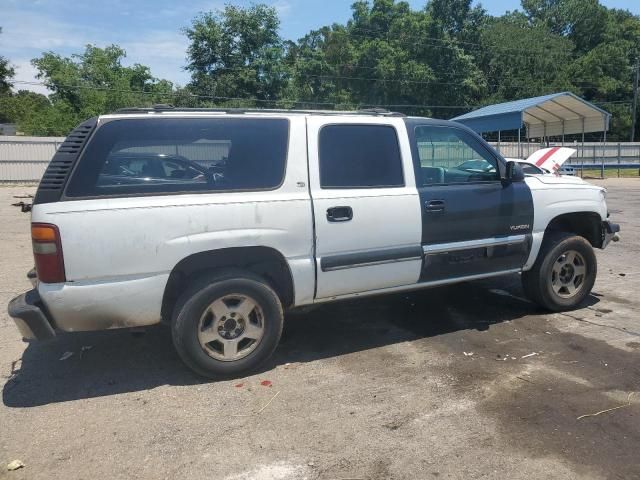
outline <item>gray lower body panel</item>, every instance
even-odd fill
[[[11,300],[8,306],[8,313],[14,320],[23,338],[28,339],[46,340],[55,337],[56,334],[51,322],[48,317],[37,290],[33,289],[18,296]]]

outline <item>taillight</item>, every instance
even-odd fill
[[[42,223],[32,223],[31,228],[33,250],[37,275],[40,281],[46,283],[57,283],[65,281],[64,262],[59,230],[55,225]]]

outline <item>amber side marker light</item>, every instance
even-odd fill
[[[59,230],[56,225],[41,223],[32,223],[31,228],[33,251],[37,275],[40,281],[46,283],[56,283],[65,282],[64,262]]]

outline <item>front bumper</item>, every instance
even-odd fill
[[[34,289],[12,299],[8,306],[8,313],[14,320],[23,338],[29,340],[33,339],[42,340],[53,338],[56,334],[45,308],[36,289]]]
[[[602,246],[603,250],[611,241],[617,242],[619,239],[618,232],[620,231],[620,227],[618,224],[612,223],[608,221],[602,221]]]

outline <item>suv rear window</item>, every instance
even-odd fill
[[[66,197],[88,197],[108,195],[124,195],[210,191],[263,190],[277,188],[282,182],[285,170],[288,139],[288,123],[287,119],[217,118],[153,118],[149,119],[120,119],[111,121],[98,128],[85,150],[66,190]]]

